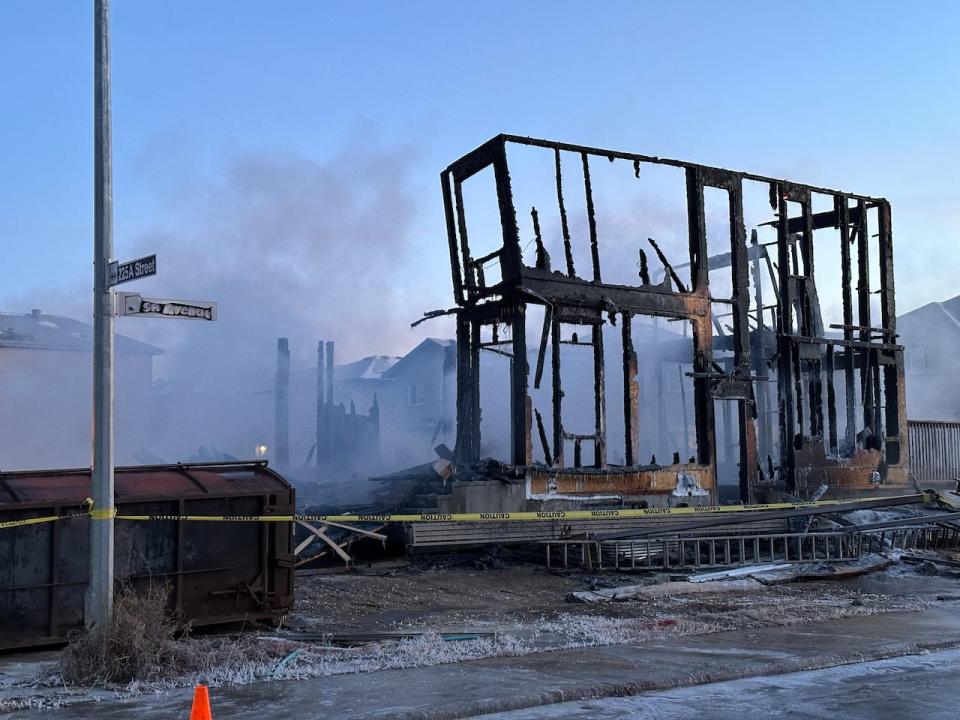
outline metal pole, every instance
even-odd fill
[[[112,222],[112,175],[109,43],[109,0],[94,0],[94,91],[95,131],[94,202],[94,301],[93,380],[94,386],[92,464],[92,496],[95,510],[105,514],[90,520],[90,574],[85,619],[88,628],[107,626],[112,613],[114,541],[112,511],[114,498],[113,409],[113,352],[114,346],[112,293],[109,286],[109,266],[113,253]]]

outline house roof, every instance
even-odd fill
[[[932,302],[915,309],[901,316],[897,319],[910,319],[915,314],[919,315],[928,313],[929,311],[934,310],[942,315],[951,325],[955,326],[957,330],[960,330],[960,295],[942,302]]]
[[[360,360],[342,365],[334,366],[334,380],[347,380],[358,379],[371,380],[378,379],[395,364],[401,359],[394,356],[375,355],[365,357]]]
[[[357,380],[378,380],[384,377],[389,369],[401,359],[395,356],[376,355],[364,357],[360,360],[334,367],[334,382]],[[291,372],[290,381],[291,385],[306,385],[315,386],[317,378],[317,368],[314,366],[310,368],[301,368]],[[257,394],[272,394],[276,389],[271,386],[256,391]]]
[[[946,314],[955,326],[960,330],[960,295],[957,296],[944,302],[936,303],[942,312]]]
[[[426,353],[439,352],[446,352],[447,348],[456,346],[456,341],[452,339],[436,338],[426,338],[405,355],[397,360],[390,369],[383,374],[383,377],[388,378],[394,377],[405,369],[411,363],[415,362]]]
[[[12,313],[0,312],[0,348],[58,350],[92,352],[92,327],[88,324],[65,316],[45,314],[38,310],[34,310],[29,313]],[[164,354],[164,349],[115,333],[115,351],[120,354],[136,354],[157,355]]]

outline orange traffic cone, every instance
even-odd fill
[[[207,686],[201,684],[196,686],[189,720],[212,720],[208,689]]]

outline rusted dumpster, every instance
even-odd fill
[[[277,618],[291,607],[293,596],[293,560],[291,523],[284,522],[213,522],[174,520],[133,521],[115,520],[115,576],[136,586],[155,580],[169,584],[171,601],[194,626]],[[53,522],[0,529],[0,649],[61,643],[69,631],[82,627],[88,568],[89,522],[82,505],[91,492],[90,469],[0,472],[0,522],[52,515],[77,515]],[[289,515],[295,511],[294,488],[264,462],[232,462],[125,467],[116,468],[115,495],[119,515]]]

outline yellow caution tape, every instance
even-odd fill
[[[93,511],[87,511],[89,512],[70,513],[62,515],[58,515],[42,516],[9,521],[0,521],[0,529],[19,527],[45,523],[71,518],[93,516]]]
[[[0,521],[0,529],[18,527],[44,523],[56,521],[61,519],[66,516],[55,516],[46,516],[9,521]]]
[[[379,523],[402,522],[488,522],[566,520],[622,519],[675,515],[691,515],[795,509],[874,502],[877,498],[792,503],[788,502],[739,505],[720,505],[661,508],[575,510],[473,513],[367,514],[333,515],[233,515],[211,516],[183,515],[116,515],[117,520],[148,521],[281,522],[305,521],[320,522],[375,522]],[[927,495],[905,495],[883,498],[890,501],[905,500],[926,501]]]
[[[321,522],[389,523],[402,522],[492,522],[630,519],[656,516],[703,515],[826,507],[837,505],[856,505],[861,503],[874,502],[877,498],[866,498],[793,503],[787,502],[775,503],[624,509],[568,510],[510,512],[471,513],[367,514],[333,515],[201,515],[155,514],[142,515],[118,514],[117,508],[94,508],[88,503],[89,510],[85,513],[57,516],[49,516],[0,522],[0,529],[55,521],[69,517],[89,517],[94,520],[113,519],[131,521],[247,522],[291,522],[298,521]],[[919,503],[936,499],[936,494],[925,494],[884,497],[891,502],[913,500]]]

